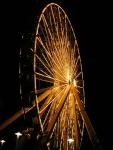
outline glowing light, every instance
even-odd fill
[[[74,81],[74,86],[77,86],[75,78],[74,80],[73,83]]]
[[[74,139],[69,138],[67,141],[70,143],[74,142]]]
[[[37,141],[40,137],[40,136],[38,133],[37,137]]]
[[[69,98],[71,98],[72,94],[71,92],[69,95]]]
[[[48,141],[47,146],[50,146],[50,142],[49,143]]]
[[[2,145],[7,141],[4,140],[0,140],[1,145]]]
[[[21,135],[22,137],[22,133],[18,132],[15,133],[15,135],[17,136],[17,140]]]

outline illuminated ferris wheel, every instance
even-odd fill
[[[39,115],[40,125],[43,132],[48,134],[49,138],[54,138],[52,145],[55,147],[59,147],[59,149],[79,149],[82,141],[84,127],[84,123],[80,114],[79,108],[77,104],[76,96],[80,97],[80,100],[83,105],[85,104],[84,85],[82,68],[78,45],[72,26],[68,17],[63,9],[58,5],[54,3],[51,3],[44,8],[40,16],[37,27],[34,48],[34,79],[35,93],[37,93],[36,99],[38,103],[37,109]],[[42,99],[38,98],[41,93]]]
[[[47,146],[49,150],[56,150],[54,149],[63,150],[80,150],[81,145],[83,137],[84,127],[86,127],[89,137],[92,143],[95,150],[102,150],[95,132],[87,114],[85,110],[85,101],[84,82],[82,68],[81,60],[80,56],[79,49],[74,31],[70,21],[64,10],[57,4],[53,3],[49,3],[43,10],[39,18],[36,30],[34,42],[34,46],[31,50],[33,55],[33,75],[32,77],[33,81],[32,88],[32,92],[35,95],[32,97],[33,101],[32,106],[22,109],[9,119],[3,123],[0,127],[0,131],[9,125],[14,121],[24,114],[25,115],[35,108],[37,112],[34,118],[34,122],[39,126],[34,130],[38,130],[38,134],[37,137],[46,135],[42,143]],[[28,85],[27,88],[25,82],[23,83],[25,89],[28,89]],[[23,95],[20,85],[20,94]],[[20,74],[21,72],[21,66],[20,68]],[[26,93],[30,95],[31,93]],[[23,54],[27,56],[29,55]],[[23,99],[27,99],[26,97]]]

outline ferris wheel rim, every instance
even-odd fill
[[[42,17],[42,13],[43,15],[44,13],[48,7],[54,5],[60,8],[66,16],[70,25],[71,28],[73,32],[74,37],[76,41],[77,46],[78,45],[75,34],[73,27],[68,16],[65,12],[61,6],[56,3],[52,3],[54,2],[47,4],[43,9],[41,12],[41,14],[38,20],[38,24],[36,30],[36,35],[34,36],[37,36],[37,34],[39,27],[40,21]],[[84,81],[83,72],[82,65],[81,56],[80,58],[80,64],[82,72],[82,73],[83,87],[84,85]],[[83,90],[84,96],[84,101],[83,99],[84,105],[85,107],[85,90],[84,92]],[[78,52],[80,56],[80,54],[79,47],[78,48]],[[36,37],[35,40],[35,44],[33,45],[36,45]],[[84,88],[82,89],[84,90]]]
[[[55,3],[51,3],[49,4],[43,9],[41,14],[39,18],[38,24],[36,30],[36,34],[34,48],[34,57],[36,57],[35,53],[36,55],[36,49],[37,39],[38,33],[40,26],[40,24],[42,17],[47,9],[51,6],[55,6],[61,9],[64,14],[65,14],[66,18],[68,21],[70,26],[73,33],[73,35],[77,45],[78,47],[78,45],[74,31],[70,21],[67,15],[63,9],[57,4]],[[81,56],[80,59],[80,65],[82,73],[82,77],[83,87],[83,93],[84,97],[83,102],[85,106],[85,99],[84,86],[83,73],[82,69]],[[36,93],[36,75],[34,78],[35,90]],[[34,74],[36,73],[35,66],[36,68],[36,63],[35,65],[36,61],[35,63],[36,59],[34,62]],[[78,50],[79,57],[80,56],[79,49],[80,48],[76,49]],[[83,131],[84,129],[84,122],[83,124]]]

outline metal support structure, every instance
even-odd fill
[[[1,131],[6,128],[6,127],[12,123],[17,119],[23,115],[34,109],[36,105],[35,106],[35,101],[33,105],[34,106],[27,108],[26,107],[24,112],[23,109],[20,110],[8,119],[2,124],[0,126],[0,131]],[[37,105],[39,101],[40,102],[52,92],[50,91],[56,89],[54,88],[51,87],[51,88],[47,90],[42,94],[38,97],[36,98],[39,100],[36,100]],[[56,88],[58,88],[57,86]]]
[[[76,87],[73,86],[72,88],[73,94],[74,95],[77,102],[78,107],[82,118],[84,122],[86,128],[90,139],[92,143],[94,149],[97,150],[102,150],[102,148],[98,138],[94,129],[88,116],[85,110],[83,103],[81,103],[81,101],[79,97],[77,92]]]
[[[60,103],[58,108],[54,115],[53,117],[52,115],[52,122],[49,124],[47,130],[48,136],[49,138],[51,134],[54,126],[58,118],[58,116],[59,116],[62,109],[66,100],[66,98],[70,90],[70,85],[67,85],[66,89],[65,90],[62,98],[61,103]]]
[[[74,136],[75,143],[74,148],[77,150],[79,150],[79,146],[78,135],[77,120],[76,107],[76,100],[75,100],[73,95],[71,93],[71,99],[73,108],[72,106],[73,110],[74,115],[75,113],[75,117],[73,117],[73,121],[75,128],[75,138]]]

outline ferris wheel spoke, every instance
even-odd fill
[[[45,57],[47,57],[47,61],[48,60],[51,67],[50,68],[53,72],[54,64],[51,60],[51,56],[50,58],[51,53],[50,51],[50,55],[46,52]],[[46,47],[46,51],[47,51],[51,50],[50,49],[47,44],[45,44],[47,48]]]
[[[62,80],[56,79],[58,78],[54,78],[50,76],[49,76],[36,72],[36,76],[37,75],[40,77],[44,77],[48,79],[52,79],[54,81],[58,81],[58,82],[66,84],[68,82],[66,82]]]
[[[43,15],[42,19],[44,23],[44,26],[47,36],[46,36],[48,40],[48,43],[50,50],[52,45],[53,48],[53,45],[55,45],[55,43],[53,39],[54,36],[52,36],[50,29],[44,15]],[[50,35],[50,39],[49,37]]]
[[[70,89],[70,86],[67,86],[63,94],[61,103],[60,104],[58,109],[57,109],[55,114],[54,115],[54,119],[52,115],[51,118],[53,118],[52,122],[49,124],[48,125],[47,133],[48,131],[49,135],[50,136],[54,125],[58,117],[58,116],[60,113],[65,102],[65,98],[66,98]]]
[[[64,21],[65,31],[65,35],[64,35],[67,42],[65,43],[65,47],[67,47],[69,42],[68,39],[67,27],[67,23],[66,19],[67,21],[67,16],[65,14]],[[68,49],[67,48],[67,50],[68,50]]]
[[[60,123],[60,135],[62,135],[63,128],[66,126],[64,124],[65,123],[65,115],[66,115],[66,111],[65,111],[65,108],[64,107],[60,116],[60,121],[61,123]],[[61,139],[63,138],[61,137]],[[64,106],[65,107],[65,106]]]
[[[53,86],[53,87],[45,91],[44,90],[44,94],[43,92],[40,96],[37,97],[36,102],[38,104],[44,100],[47,96],[53,92],[55,91],[53,90],[56,90],[61,87],[63,86]],[[35,106],[35,103],[34,104]]]
[[[63,62],[62,62],[60,54],[57,52],[57,48],[55,52],[53,52],[53,53],[55,57],[55,59],[57,63],[58,64],[60,69],[59,70],[60,75],[61,74],[64,79],[65,77],[62,71],[61,71],[63,67]],[[55,53],[56,51],[56,55]]]
[[[74,56],[75,58],[74,53],[72,49],[72,60],[71,58],[72,62],[72,66],[71,64],[72,72],[72,76],[74,77],[75,65]]]
[[[67,139],[68,139],[67,135],[67,131],[68,127],[66,121],[65,123],[65,128],[63,134],[63,142],[64,146],[63,144],[65,150],[66,148],[67,150],[67,145],[68,147],[67,143]]]
[[[75,67],[73,73],[73,77],[75,77],[75,75],[76,75],[78,71],[78,67],[76,66],[79,66],[80,55],[79,55],[76,60]]]
[[[78,88],[76,88],[77,93],[81,94],[80,93],[80,90]],[[77,85],[76,85],[76,87],[79,87]]]
[[[70,50],[70,48],[71,50],[70,45],[71,47],[69,37],[70,37],[70,33],[68,33],[68,22],[66,14],[64,18],[65,34],[65,48],[66,46],[65,50],[67,54],[69,61],[71,61],[70,58],[71,53]]]
[[[51,89],[51,93],[53,93],[56,91],[60,88],[64,86],[56,87],[57,88],[53,87],[53,88],[46,91],[41,96],[37,97],[38,101],[36,102],[39,103],[43,101],[43,99],[45,99],[48,96],[48,98],[46,99],[46,102],[43,104],[43,106],[40,108],[40,112],[39,112],[42,117],[43,114],[45,110],[52,103],[53,103],[56,98],[64,90],[64,87],[63,90],[60,91],[60,93],[57,93],[56,97],[54,97],[54,95],[51,95],[51,94],[49,95],[49,93],[48,92],[50,92]],[[51,98],[54,97],[54,99]],[[44,122],[45,122],[45,119]],[[47,117],[46,118],[47,119]],[[49,96],[48,95],[49,95]],[[52,99],[52,100],[51,99]]]
[[[38,77],[36,77],[36,80],[40,81],[44,81],[45,83],[49,83],[54,84],[54,81],[51,79],[46,79]]]
[[[55,27],[56,35],[57,35],[57,39],[59,39],[58,32],[56,26],[57,22],[55,20],[55,16],[54,15],[52,6],[50,7],[51,11],[51,12],[53,19]]]
[[[56,56],[60,56],[60,57],[58,57],[60,59],[60,62],[62,62],[62,59],[60,59],[61,56],[59,54],[60,51],[59,51],[61,47],[61,44],[62,42],[61,42],[62,40],[60,38],[58,34],[58,29],[56,28],[57,31],[57,36],[58,36],[58,42],[54,39],[55,40],[55,43],[54,45],[56,50],[57,55]],[[57,24],[55,23],[55,19],[53,15],[54,24]],[[58,63],[59,65],[61,65],[61,63],[59,63],[59,60]],[[60,44],[57,46],[56,44]],[[54,10],[51,8],[52,10],[51,11],[53,12],[52,10]],[[54,35],[55,38],[57,37]],[[60,46],[60,47],[57,47]],[[51,16],[50,17],[51,18]],[[52,22],[50,21],[50,22]],[[52,23],[51,23],[52,24]],[[51,26],[52,27],[52,26]]]
[[[47,113],[45,119],[44,117],[43,125],[45,131],[48,123],[48,120],[51,110],[53,106],[53,103],[52,103]]]
[[[42,55],[47,64],[48,68],[52,68],[52,65],[49,58],[47,61],[48,56],[47,59],[43,53],[42,54]],[[52,74],[53,76],[53,69],[51,69]],[[50,63],[49,64],[49,62],[50,62]]]
[[[58,42],[56,44],[58,45],[57,52],[56,50],[57,54],[61,57],[59,57],[61,64],[63,64],[62,61],[63,63],[62,59],[62,55],[63,56],[61,52],[63,51],[59,50],[64,48],[63,44],[64,42],[63,38],[64,39],[66,37],[62,38],[61,34],[60,36],[60,32],[63,32],[61,31],[59,32],[60,27],[61,23],[60,22],[59,26],[58,30],[57,28],[59,36],[58,38]],[[59,13],[59,12],[58,11],[58,13]]]
[[[76,59],[75,68],[74,72],[76,70],[78,62],[80,59],[80,55],[79,54],[77,58]]]
[[[46,19],[45,19],[45,16],[43,16],[44,17],[45,26],[47,26],[48,32],[46,31],[47,32],[47,36],[49,31],[49,34],[52,41],[51,45],[54,45],[52,47],[55,47],[56,51],[57,52],[58,49],[57,47],[56,44],[55,44],[56,42],[54,42],[53,37],[55,37],[56,38],[56,36],[55,35],[52,37],[52,35],[47,23]],[[57,58],[55,54],[54,57],[57,59],[58,56],[58,53],[57,53]],[[57,63],[60,65],[59,61],[57,60]],[[58,36],[58,31],[57,31],[57,36]],[[51,52],[54,53],[54,51]],[[53,17],[55,19],[54,16]],[[54,48],[52,48],[53,50]],[[59,36],[58,39],[59,39]],[[54,23],[56,23],[54,22]],[[51,50],[51,48],[50,49]],[[55,20],[54,20],[55,21]],[[57,30],[57,29],[56,29]],[[49,43],[50,43],[50,42]]]
[[[44,92],[48,90],[52,90],[53,88],[53,86],[50,86],[46,88],[42,88],[38,90],[36,90],[36,94],[38,94]]]
[[[39,114],[41,115],[41,118],[42,116],[46,110],[46,108],[52,103],[51,99],[52,101],[53,95],[52,93],[51,95],[49,95],[42,106],[41,106]],[[49,107],[49,109],[50,109],[50,108]]]
[[[62,60],[62,56],[60,55],[59,51],[56,50],[57,57],[56,58],[59,63],[59,67],[62,68],[59,70],[62,70],[63,66],[63,64],[64,64]],[[65,78],[64,74],[62,72],[63,77]],[[55,53],[54,54],[55,56]]]
[[[66,16],[66,14],[62,15],[63,11],[62,10],[60,11],[61,15],[59,14],[60,23],[61,27],[61,38],[64,39],[64,37],[67,41],[65,34],[65,30],[64,26],[65,28],[65,23],[64,16]]]
[[[48,121],[48,118],[50,118],[51,115],[53,114],[53,110],[54,110],[56,104],[56,99],[57,99],[57,97],[65,90],[63,88],[62,91],[59,91],[56,96],[52,100],[49,101],[49,103],[45,107],[43,106],[44,107],[41,113],[50,105],[50,107],[45,118],[43,123],[44,126],[46,125],[46,121]],[[51,105],[50,105],[51,104]]]
[[[66,121],[66,111],[68,110],[65,110],[64,113],[62,120],[63,118],[63,122],[61,124],[61,134],[60,132],[61,137],[61,141],[63,141],[63,144],[66,146],[65,144],[67,144],[68,137],[66,136],[68,136],[67,133],[67,129],[68,127]]]
[[[76,101],[73,94],[72,97],[72,106],[74,106],[73,109],[73,117],[74,115],[73,119],[73,123],[75,131],[75,135],[74,139],[76,144],[75,145],[75,146],[77,150],[79,145],[78,138],[78,132],[77,119],[76,105]]]
[[[84,88],[84,87],[76,85],[78,86],[75,87],[82,89]]]
[[[54,42],[54,46],[57,47],[56,43],[57,45],[57,41],[59,41],[59,37],[60,38],[58,34],[58,33],[57,34],[58,38],[56,38],[55,31],[55,29],[53,27],[55,26],[55,22],[54,24],[55,20],[53,18],[52,14],[51,16],[51,11],[50,11],[49,15],[49,19],[50,23],[49,21],[50,25],[50,28],[52,33],[54,33],[53,36],[54,34],[53,38]],[[56,31],[58,32],[58,30],[56,27]]]
[[[59,69],[58,70],[60,73],[62,74],[62,76],[64,78],[63,74],[61,73],[61,68],[62,68],[62,62],[60,58],[59,53],[57,53],[57,48],[53,50],[55,50],[55,52],[53,51],[53,56],[52,56],[54,58],[54,60],[59,65]],[[56,52],[56,54],[55,53]],[[54,65],[53,66],[54,66]],[[54,67],[53,68],[54,68]],[[58,67],[57,67],[58,68]]]
[[[55,70],[57,69],[53,69],[58,79],[65,81],[67,84],[65,76],[61,74],[57,71]]]
[[[41,108],[40,113],[41,113],[52,103],[56,100],[58,96],[62,94],[62,93],[65,89],[65,87],[61,90],[59,92],[59,89],[57,89],[58,91],[55,91],[58,93],[53,97],[55,98],[52,98],[53,96],[52,94],[52,97],[50,95],[48,99],[46,99],[46,100],[42,107]]]
[[[47,55],[49,56],[56,67],[60,72],[62,75],[62,72],[60,68],[58,66],[54,59],[49,52],[48,52],[40,38],[37,37],[37,38],[45,50]],[[39,59],[41,60],[40,57]],[[45,64],[44,66],[46,66]],[[37,57],[38,57],[38,56],[37,55]]]
[[[77,122],[79,131],[78,137],[79,136],[82,134],[82,131],[79,119],[78,120],[78,124]]]
[[[43,77],[43,78],[40,78],[40,76],[36,77],[37,80],[39,81],[43,81],[48,83],[52,83],[54,85],[55,83],[59,83],[59,80],[55,80],[48,78],[47,79]],[[62,84],[64,84],[64,85],[68,83],[64,81],[65,83],[62,83]],[[61,82],[60,83],[61,83]]]
[[[45,28],[44,26],[43,28],[41,24],[39,29],[40,31],[37,35],[36,33],[36,37],[41,38],[42,37],[44,39],[41,41],[45,41],[45,42],[50,49],[51,44],[50,41],[50,39],[48,39],[47,29],[46,31],[44,30]],[[46,35],[47,33],[47,37]],[[42,34],[43,36],[41,36]],[[44,31],[45,31],[45,32],[44,33]],[[43,44],[44,44],[44,43],[43,42]]]
[[[50,68],[48,68],[48,67],[38,55],[36,55],[36,57],[40,62],[48,71],[52,76],[52,72]]]
[[[60,24],[59,28],[61,32],[59,33],[60,37],[63,37],[63,33],[62,32],[63,28],[62,24],[61,15],[60,14],[61,12],[58,6],[58,15]]]
[[[47,21],[44,14],[43,13],[42,19],[44,23],[44,27],[46,28],[44,28],[46,31],[48,37],[50,34],[50,41],[51,39],[54,43],[53,38],[55,36],[52,34]],[[52,44],[53,44],[53,43],[49,42]]]
[[[74,54],[77,55],[78,51],[78,49],[77,40],[75,39],[73,50]]]
[[[55,25],[53,20],[52,19],[52,15],[46,14],[46,16],[43,18],[45,18],[45,22],[48,29],[49,34],[52,41],[52,43],[51,43],[54,48],[56,42],[55,29],[53,28]],[[47,20],[48,19],[47,21],[45,17],[47,16]],[[50,24],[50,28],[49,26]],[[49,17],[48,18],[48,16],[49,16]],[[48,23],[47,24],[47,22],[48,22]],[[48,26],[48,24],[49,24],[49,25]]]
[[[61,140],[59,141],[61,141],[60,145],[61,145],[64,139],[65,131],[66,131],[65,126],[65,122],[63,122],[63,126],[61,127],[61,131],[60,136],[61,134]],[[65,115],[64,117],[66,117]]]
[[[44,72],[41,68],[37,68],[40,70],[36,73],[40,76],[39,77],[41,76],[40,75],[46,78],[49,77],[50,79],[50,76],[53,80],[54,76],[53,74],[52,76],[45,71]],[[40,80],[40,78],[38,79]]]
[[[64,85],[64,88],[62,90],[58,91],[57,90],[57,95],[54,96],[56,97],[52,100],[54,103],[54,104],[51,111],[49,122],[52,122],[52,118],[56,112],[57,109],[56,106],[58,102],[57,100],[58,100],[60,96],[61,98],[64,91],[65,91],[66,87]]]
[[[81,72],[80,72],[75,76],[75,80],[83,73]]]

